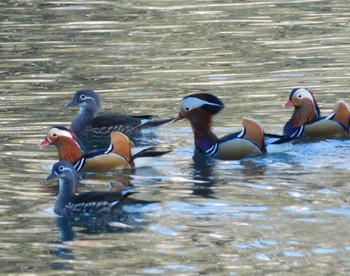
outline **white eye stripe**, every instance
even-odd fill
[[[189,97],[184,99],[180,102],[180,106],[186,109],[187,110],[200,107],[204,105],[205,104],[215,106],[220,106],[221,108],[221,105],[219,104],[209,102],[195,97]]]
[[[89,99],[96,100],[92,97],[90,97],[86,96],[85,99]]]
[[[300,100],[303,97],[308,99],[311,100],[314,110],[315,114],[318,114],[316,107],[315,101],[310,91],[306,90],[308,89],[300,88],[302,89],[297,90],[296,95]]]
[[[53,128],[49,130],[48,135],[49,136],[55,134],[59,136],[62,136],[67,137],[73,139],[74,139],[72,135],[69,131],[62,130],[57,128]],[[51,142],[49,139],[48,140]]]
[[[297,91],[295,95],[299,98],[301,98],[301,96],[311,100],[313,102],[314,100],[310,92],[307,90],[303,88],[302,88],[298,90]]]
[[[69,171],[72,172],[72,169],[67,167],[63,167],[63,169],[59,171],[61,171],[61,172],[65,171]],[[55,171],[54,173],[57,175],[57,174]]]
[[[96,100],[92,97],[86,96],[86,94],[83,100],[90,99],[94,101]]]

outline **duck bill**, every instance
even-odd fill
[[[50,180],[55,178],[58,176],[56,174],[52,172],[49,176],[46,177],[46,180]]]
[[[294,106],[293,102],[290,100],[288,100],[283,106],[284,109],[290,108]]]
[[[77,106],[78,104],[78,103],[74,98],[72,101],[65,105],[66,108],[74,106]]]
[[[41,148],[51,145],[50,141],[46,138],[48,137],[46,137],[39,143],[39,147]]]
[[[185,118],[184,117],[180,112],[173,120],[172,123],[173,121],[173,123],[181,120]]]

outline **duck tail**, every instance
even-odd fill
[[[168,118],[170,119],[158,120],[146,120],[134,128],[137,129],[142,128],[146,128],[157,127],[162,125],[173,121],[175,119],[173,118]]]
[[[152,157],[158,157],[166,154],[170,152],[171,152],[171,150],[163,151],[150,151],[146,149],[146,150],[141,151],[131,157],[133,157],[133,159],[139,158]]]

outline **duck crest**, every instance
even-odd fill
[[[183,99],[180,104],[181,107],[186,102],[190,105],[187,107],[191,107],[189,106],[200,108],[208,113],[212,115],[215,115],[221,111],[224,107],[224,103],[217,97],[211,94],[207,93],[199,93],[195,94],[192,94],[185,97]]]
[[[58,157],[60,161],[67,161],[73,164],[77,162],[82,158],[83,154],[81,149],[78,143],[74,140],[67,137],[60,137],[60,138],[55,144],[57,148],[58,152]]]

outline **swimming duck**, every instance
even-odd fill
[[[74,190],[75,184],[79,178],[78,174],[72,164],[66,161],[59,161],[53,165],[51,174],[45,179],[48,180],[58,177],[59,179],[59,190],[54,209],[55,213],[59,215],[65,216],[77,214],[84,214],[112,212],[126,202],[127,197],[134,193],[131,189],[119,190],[120,191],[97,192],[88,192],[77,195],[75,195]],[[136,203],[146,204],[146,201],[140,201]]]
[[[180,103],[180,108],[178,116],[174,120],[174,122],[187,118],[190,121],[194,135],[194,143],[197,150],[213,158],[221,160],[238,160],[247,157],[256,156],[266,151],[266,147],[270,144],[276,144],[292,140],[288,137],[276,135],[269,135],[265,134],[264,130],[260,123],[250,118],[245,118],[242,120],[243,126],[243,130],[239,132],[230,134],[219,139],[212,131],[212,116],[220,112],[224,107],[223,102],[217,97],[208,93],[198,93],[185,96]]]
[[[348,106],[344,101],[340,101],[335,105],[334,110],[329,116],[321,117],[320,109],[313,94],[309,89],[303,88],[295,88],[290,92],[289,99],[283,106],[285,108],[294,107],[294,111],[290,120],[285,125],[283,131],[284,135],[300,138],[327,138],[348,137],[349,133],[350,112]]]
[[[79,105],[80,107],[78,114],[72,122],[70,128],[77,135],[84,146],[84,150],[88,152],[97,148],[107,148],[110,142],[109,135],[112,131],[119,131],[130,137],[141,135],[142,129],[159,126],[173,120],[173,118],[162,120],[156,120],[152,115],[124,115],[116,113],[114,114],[110,114],[96,115],[100,107],[101,103],[100,96],[94,90],[83,89],[76,92],[71,102],[65,106],[68,107]]]
[[[150,151],[151,147],[150,146],[133,148],[133,143],[129,140],[127,136],[120,132],[111,132],[110,135],[111,142],[110,147],[106,150],[98,150],[84,155],[78,138],[73,131],[61,126],[54,126],[49,129],[46,137],[40,142],[39,146],[42,147],[53,145],[57,147],[59,160],[67,161],[74,165],[75,169],[79,172],[104,171],[127,168],[137,167],[145,164],[149,165],[150,158],[157,157],[169,152],[170,151]],[[142,163],[143,160],[147,163]]]

